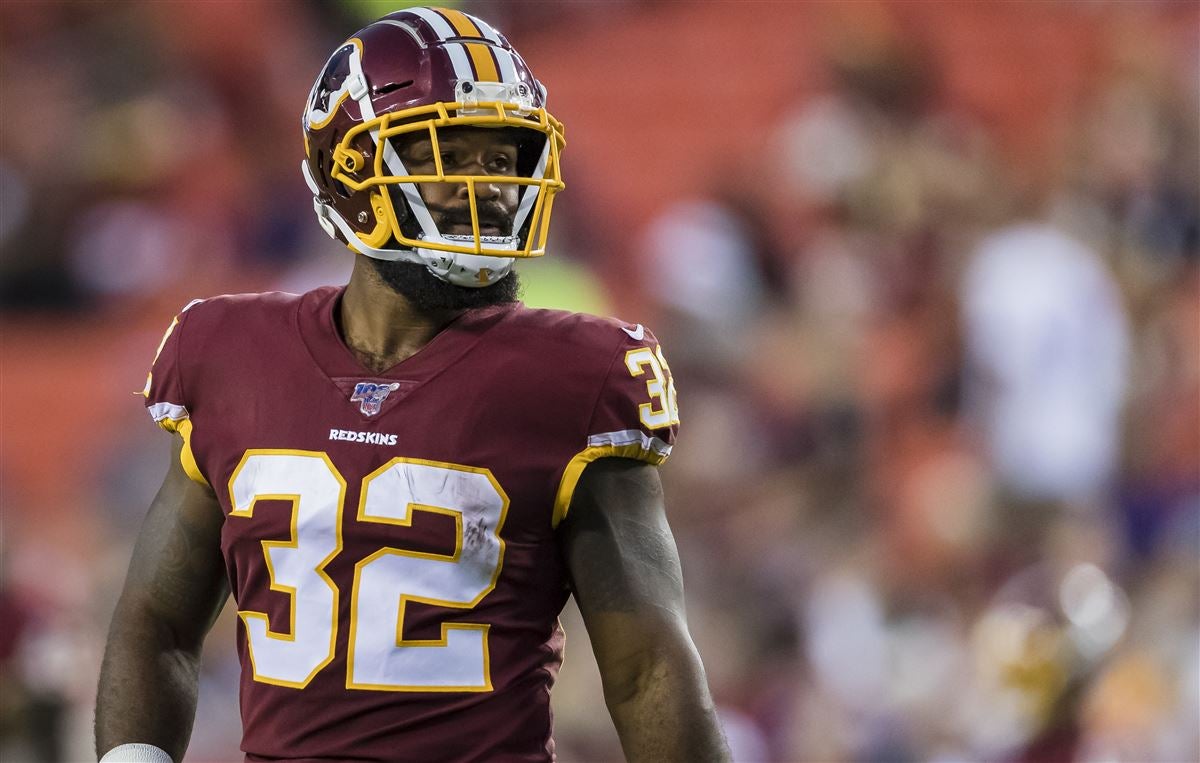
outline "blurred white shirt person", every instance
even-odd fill
[[[961,298],[968,363],[966,401],[981,424],[999,482],[1020,497],[1038,500],[1088,500],[1108,487],[1119,458],[1120,418],[1127,388],[1129,340],[1128,320],[1114,280],[1099,254],[1055,228],[1046,224],[1024,223],[1004,228],[984,238],[972,255],[962,282]]]

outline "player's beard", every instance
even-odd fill
[[[439,279],[421,263],[399,262],[368,258],[380,278],[393,290],[404,297],[418,309],[423,311],[456,310],[470,309],[515,302],[519,299],[520,284],[517,274],[513,271],[492,285],[476,288],[458,286]]]

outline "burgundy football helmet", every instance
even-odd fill
[[[392,13],[362,29],[334,52],[315,81],[303,117],[306,158],[301,167],[314,197],[314,207],[322,229],[357,253],[381,259],[423,263],[438,277],[457,285],[479,287],[495,282],[510,271],[515,257],[543,256],[554,196],[563,188],[558,157],[565,144],[562,125],[545,110],[546,90],[507,40],[483,20],[452,9],[412,8]],[[448,175],[443,170],[438,144],[439,130],[457,126],[517,129],[518,176]],[[420,185],[444,182],[468,188],[473,235],[450,235],[440,231],[420,193]],[[512,230],[498,236],[481,235],[474,184],[498,182],[521,185]],[[436,174],[414,175],[407,170],[393,140],[412,134],[429,135]]]

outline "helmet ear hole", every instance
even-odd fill
[[[329,167],[326,162],[329,157],[324,150],[318,149],[316,153],[316,163],[320,171],[318,177],[323,177],[328,178],[328,184],[331,190],[344,199],[350,198],[351,193],[346,186],[332,177],[332,173],[328,171]]]
[[[319,148],[316,152],[316,165],[318,169],[318,173],[316,175],[317,178],[327,177],[325,161],[326,157],[325,151]]]

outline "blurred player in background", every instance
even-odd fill
[[[518,302],[514,258],[542,255],[560,174],[563,127],[545,109],[546,92],[511,45],[484,21],[454,10],[413,8],[368,25],[333,53],[312,89],[304,115],[305,173],[321,228],[358,254],[349,284],[302,294],[249,294],[194,301],[173,321],[159,349],[144,391],[151,416],[174,436],[170,469],[145,521],[110,632],[99,686],[95,745],[103,760],[181,760],[187,747],[197,699],[197,669],[204,636],[231,591],[238,605],[243,744],[247,760],[551,760],[555,756],[549,697],[562,658],[563,636],[556,619],[568,596],[575,594],[597,655],[608,706],[629,759],[702,761],[727,758],[703,669],[684,620],[681,575],[656,469],[670,454],[679,420],[673,379],[662,350],[647,328],[578,314],[527,309]]]

